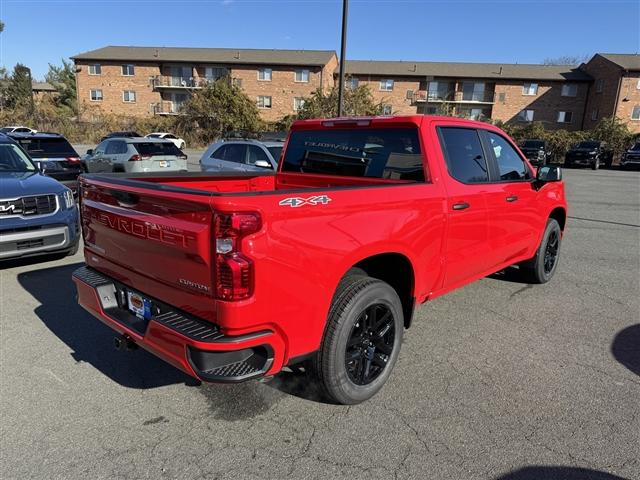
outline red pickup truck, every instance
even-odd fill
[[[74,273],[80,305],[119,333],[117,345],[137,344],[198,379],[213,382],[237,382],[275,374],[284,367],[307,361],[329,397],[338,403],[351,404],[367,400],[383,386],[398,358],[403,332],[410,327],[414,306],[517,263],[526,282],[543,283],[551,279],[556,269],[567,209],[560,168],[546,165],[535,171],[510,138],[499,129],[486,123],[432,116],[409,116],[299,121],[293,124],[276,174],[257,175],[253,173],[160,175],[83,175],[79,183],[86,265]]]

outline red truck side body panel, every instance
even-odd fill
[[[266,344],[273,350],[273,361],[266,373],[275,373],[291,360],[319,349],[331,300],[339,280],[352,266],[372,256],[392,253],[406,258],[413,269],[412,296],[417,304],[533,256],[549,216],[554,209],[567,210],[562,183],[548,183],[538,189],[530,182],[464,185],[449,175],[435,127],[464,125],[502,133],[491,125],[448,118],[415,116],[369,119],[370,125],[392,127],[411,125],[419,130],[425,165],[426,183],[277,172],[275,176],[212,178],[203,177],[146,179],[132,183],[113,181],[105,177],[82,179],[82,221],[87,265],[110,278],[218,327],[227,340],[258,332],[270,332],[257,339],[220,344],[197,342],[151,319],[144,336],[106,314],[93,288],[77,278],[80,303],[103,322],[191,375],[198,376],[188,358],[190,347],[218,352]],[[259,212],[262,228],[241,241],[241,252],[254,262],[255,288],[251,297],[235,302],[214,299],[214,215],[226,212]],[[325,204],[293,207],[285,200],[295,198],[305,199],[324,194],[329,199]],[[292,130],[325,128],[320,120],[295,123]],[[469,202],[473,207],[462,211],[453,210],[454,203]],[[510,196],[518,196],[516,207],[504,199]],[[348,124],[326,128],[365,128]]]

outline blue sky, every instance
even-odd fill
[[[282,1],[228,0],[224,1],[196,0],[102,0],[69,1],[65,0],[0,0],[0,19],[5,22],[5,30],[0,36],[0,64],[11,69],[18,61],[32,68],[34,78],[43,78],[49,63],[60,63],[60,59],[107,45],[313,49],[339,50],[341,0]],[[350,0],[347,58],[358,59],[538,63],[549,57],[592,54],[596,52],[635,53],[640,50],[640,0],[525,1],[513,0],[388,0],[378,1]]]

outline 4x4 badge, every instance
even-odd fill
[[[289,206],[294,208],[299,207],[305,205],[317,205],[321,204],[324,205],[328,204],[331,200],[331,198],[325,195],[315,196],[307,198],[296,197],[292,197],[281,200],[279,203],[280,206]]]

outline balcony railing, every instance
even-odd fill
[[[178,115],[181,113],[182,103],[175,102],[169,101],[162,101],[153,105],[153,113],[156,115]]]
[[[457,91],[452,94],[444,95],[424,90],[419,90],[414,92],[413,99],[413,103],[438,103],[442,102],[459,103],[485,103],[489,104],[494,103],[495,92],[491,91],[487,91],[480,93],[466,93],[462,91]]]
[[[192,77],[159,75],[151,78],[153,89],[198,89],[203,87],[210,83],[213,83],[220,78]]]

